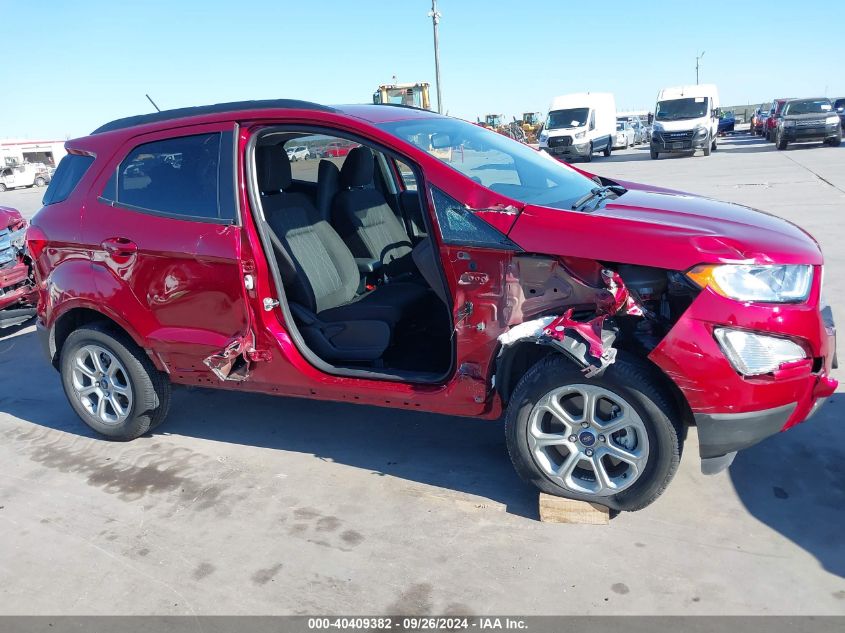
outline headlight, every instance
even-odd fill
[[[701,287],[709,287],[722,296],[741,301],[751,301],[781,303],[792,303],[805,301],[810,291],[812,279],[812,265],[744,265],[727,264],[725,265],[704,265],[698,266],[687,273],[688,277]]]
[[[783,122],[783,126],[786,127],[794,127],[796,123],[794,120],[784,120]]]
[[[707,128],[703,126],[700,126],[695,128],[695,136],[697,137],[701,137],[706,136],[708,132]]]
[[[836,124],[840,123],[840,120],[838,116],[834,115],[832,116],[828,116],[826,119],[826,123],[829,124]]]
[[[789,339],[759,334],[745,331],[726,328],[715,328],[714,334],[723,351],[735,370],[744,375],[760,375],[772,372],[780,368],[783,364],[799,361],[806,358],[806,354],[803,348]]]
[[[579,132],[575,133],[574,138],[577,139],[581,139],[585,138],[586,134],[586,131],[581,131],[583,132]]]
[[[539,138],[540,141],[546,141],[548,138],[548,133],[544,131],[540,133]]]
[[[652,129],[653,133],[663,132],[664,130],[662,124],[658,123],[654,123]]]
[[[8,239],[12,246],[19,249],[23,249],[25,242],[25,238],[27,227],[25,226],[8,234]]]

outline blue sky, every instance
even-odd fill
[[[242,99],[292,97],[327,103],[368,102],[376,85],[392,81],[434,81],[430,0],[201,0],[74,1],[42,0],[36,14],[28,1],[0,0],[2,39],[7,69],[0,87],[0,138],[63,138],[83,135],[112,118],[151,111],[144,95],[148,91],[162,109]],[[842,3],[812,0],[789,4],[788,18],[776,3],[703,1],[639,2],[544,0],[505,2],[486,0],[439,0],[443,105],[450,114],[470,119],[488,112],[509,115],[544,110],[553,95],[586,90],[615,92],[618,109],[652,107],[658,88],[695,81],[695,55],[702,50],[701,81],[718,84],[723,105],[767,100],[779,96],[845,96],[845,79],[838,53],[839,27],[845,14]]]

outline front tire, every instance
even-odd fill
[[[593,153],[594,150],[592,142],[590,142],[587,155],[585,157],[585,162],[590,162],[592,161]]]
[[[103,324],[93,324],[74,331],[66,338],[61,350],[60,369],[64,391],[73,409],[89,427],[111,440],[124,441],[134,439],[148,432],[165,420],[170,405],[171,385],[166,375],[156,369],[149,357],[124,333]]]
[[[523,376],[513,393],[506,412],[505,430],[509,454],[516,470],[522,479],[549,494],[600,504],[616,510],[632,511],[642,509],[656,500],[669,484],[678,467],[682,446],[679,418],[668,395],[658,384],[652,370],[638,361],[620,358],[600,376],[588,380],[571,361],[557,354],[552,354],[536,364]]]
[[[39,177],[35,180],[34,184],[39,187],[42,187],[46,185],[46,182],[44,178]]]
[[[704,156],[710,156],[711,154],[713,143],[708,139],[704,146],[703,151]]]
[[[650,156],[652,160],[657,160],[659,157],[659,152],[652,149],[651,151],[650,149]]]
[[[783,135],[779,133],[776,138],[776,146],[778,150],[785,150],[787,147],[788,143],[784,138],[783,140]]]

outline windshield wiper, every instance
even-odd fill
[[[608,185],[606,186],[596,187],[592,188],[589,192],[574,202],[571,208],[574,210],[588,210],[581,208],[593,200],[597,201],[589,210],[592,211],[596,209],[602,200],[606,199],[611,194],[616,194],[616,197],[620,196],[628,190],[619,185]]]

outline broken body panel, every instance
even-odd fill
[[[22,323],[34,316],[37,297],[34,287],[30,262],[25,249],[25,235],[27,223],[18,210],[7,207],[0,207],[0,328],[13,326]]]

